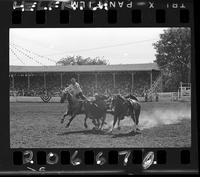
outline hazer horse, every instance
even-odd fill
[[[112,132],[114,127],[115,127],[116,122],[118,121],[118,129],[120,129],[120,121],[124,119],[126,115],[127,116],[131,116],[132,119],[134,123],[135,130],[132,131],[136,131],[140,129],[137,127],[139,122],[139,117],[141,109],[141,106],[138,100],[135,96],[131,95],[124,97],[120,95],[115,95],[112,99],[111,107],[113,108],[114,119],[112,127],[110,130],[110,132]]]
[[[88,118],[91,118],[93,123],[96,126],[94,127],[100,128],[98,127],[102,128],[102,127],[105,122],[104,123],[105,117],[104,119],[105,113],[105,111],[104,104],[101,103],[101,99],[95,100],[95,102],[90,101],[86,99],[87,100],[80,100],[77,98],[73,97],[73,95],[68,92],[63,92],[61,98],[60,102],[62,103],[67,99],[69,106],[67,110],[64,114],[61,120],[61,123],[63,123],[65,119],[65,117],[70,116],[71,116],[68,123],[67,122],[66,128],[70,126],[70,124],[75,117],[80,114],[85,114],[85,118],[84,123],[85,128],[87,128],[87,122],[86,122]],[[101,127],[100,126],[100,119],[103,119],[101,125]]]

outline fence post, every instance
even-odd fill
[[[182,100],[182,82],[180,82],[180,97]]]

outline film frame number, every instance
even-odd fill
[[[142,158],[141,164],[143,169],[147,169],[152,165],[158,164],[157,163],[154,159],[155,156],[153,151],[148,151]],[[131,150],[122,150],[117,152],[117,159],[121,159],[120,162],[124,167],[127,166],[130,161],[131,157],[130,159],[131,154],[133,159],[135,158]],[[55,165],[59,163],[60,158],[58,153],[51,152],[47,153],[43,152],[45,155],[45,164],[50,165]],[[83,161],[82,160],[81,156],[78,150],[76,150],[71,153],[69,153],[69,157],[70,159],[69,164],[73,165],[71,166],[76,166],[81,165]],[[31,150],[27,150],[23,152],[22,153],[22,161],[23,165],[28,165],[26,164],[33,165],[34,163],[34,152]],[[96,166],[97,165],[101,166],[107,163],[107,160],[105,155],[103,154],[106,152],[101,151],[99,152],[97,152],[94,156]],[[43,172],[46,169],[42,169]],[[87,156],[86,156],[83,158],[87,158]]]

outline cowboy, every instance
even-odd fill
[[[78,82],[77,83],[75,78],[72,78],[71,80],[71,84],[67,87],[66,87],[64,91],[66,92],[67,91],[71,93],[71,94],[77,98],[80,98],[84,100],[87,98],[83,95],[82,90]]]

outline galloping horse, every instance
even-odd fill
[[[131,95],[125,96],[127,97],[123,97],[120,95],[115,95],[112,99],[111,107],[114,108],[114,118],[113,125],[110,131],[111,132],[112,132],[115,125],[118,120],[118,129],[120,129],[120,120],[124,119],[125,116],[131,116],[132,119],[135,125],[135,130],[133,131],[139,130],[138,126],[137,128],[139,121],[139,117],[141,109],[141,105],[139,104],[138,100],[135,96]]]
[[[104,117],[104,112],[105,108],[104,108],[103,104],[101,104],[100,100],[96,100],[96,102],[93,102],[86,99],[87,100],[80,100],[78,99],[68,92],[63,92],[61,98],[60,102],[63,103],[67,98],[68,104],[69,102],[69,107],[63,116],[61,120],[61,123],[63,123],[66,116],[71,116],[71,117],[66,127],[69,127],[70,124],[77,114],[85,114],[85,118],[84,123],[85,128],[87,128],[88,127],[86,122],[88,118],[91,118],[94,125],[98,128],[100,127],[100,119],[103,118],[101,126],[101,128],[104,123],[105,118]]]
[[[71,116],[71,117],[67,125],[66,124],[66,128],[70,126],[71,121],[74,119],[77,114],[85,114],[83,108],[82,110],[83,105],[82,107],[82,101],[81,101],[78,99],[72,96],[72,94],[68,92],[62,92],[61,98],[60,102],[63,103],[67,98],[68,104],[68,106],[66,111],[63,116],[61,120],[61,123],[63,123],[65,119],[66,116]]]

